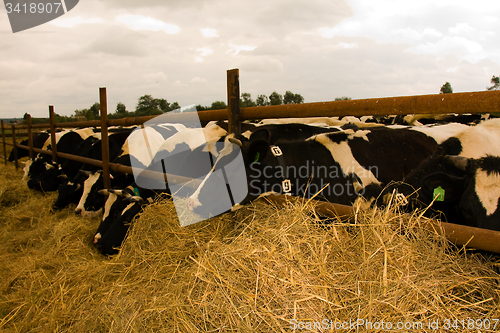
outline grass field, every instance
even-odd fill
[[[0,166],[0,332],[341,332],[356,331],[348,322],[357,323],[358,332],[383,332],[379,325],[391,325],[394,332],[496,332],[500,330],[500,292],[499,256],[456,248],[438,235],[419,228],[422,219],[418,213],[411,215],[400,214],[397,207],[372,210],[357,216],[355,225],[334,221],[326,228],[305,205],[276,207],[260,202],[185,228],[180,227],[171,201],[158,199],[136,220],[120,253],[110,258],[101,256],[92,245],[92,238],[99,222],[74,215],[73,207],[57,212],[49,210],[56,193],[45,194],[30,191],[21,180],[22,174],[11,166]],[[347,330],[335,329],[345,323]]]

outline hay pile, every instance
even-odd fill
[[[172,201],[157,199],[135,222],[120,254],[105,259],[92,248],[91,241],[99,220],[89,221],[73,215],[71,208],[55,214],[48,209],[55,196],[26,191],[11,167],[0,170],[0,248],[0,326],[1,331],[12,332],[291,332],[355,331],[348,323],[359,323],[359,332],[383,331],[379,325],[408,325],[401,332],[436,332],[442,330],[447,320],[458,320],[458,332],[494,332],[493,323],[488,330],[468,328],[468,320],[500,319],[500,278],[496,256],[454,248],[439,236],[419,227],[422,219],[417,215],[402,215],[395,206],[385,210],[376,209],[357,216],[356,225],[337,222],[325,227],[303,204],[279,208],[260,202],[230,213],[184,228],[179,227]]]

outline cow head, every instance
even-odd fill
[[[102,189],[103,189],[103,185],[102,170],[94,173],[88,172],[83,172],[88,174],[88,178],[84,181],[83,186],[83,193],[79,202],[75,210],[75,213],[87,217],[93,217],[99,215],[102,211],[103,207],[105,203],[105,198],[97,192]]]

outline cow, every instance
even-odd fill
[[[478,184],[487,179],[494,180],[496,175],[495,170],[491,165],[500,154],[500,146],[494,143],[500,141],[500,119],[492,119],[481,123],[475,126],[471,126],[449,138],[440,144],[432,156],[425,160],[400,183],[393,184],[384,189],[379,198],[378,205],[388,204],[396,194],[405,208],[409,210],[431,206],[427,211],[429,215],[438,215],[442,213],[447,220],[454,223],[489,228],[494,228],[498,230],[498,226],[493,227],[490,222],[481,221],[491,220],[490,216],[496,216],[492,205],[487,209],[483,206],[486,212],[483,217],[474,220],[471,216],[481,216],[478,201],[487,206],[481,198],[485,197],[485,191],[479,190],[473,195],[474,190],[478,188]],[[464,161],[472,160],[469,167]],[[494,202],[494,198],[489,201]]]
[[[72,203],[78,204],[83,193],[83,184],[90,174],[90,172],[95,172],[99,170],[98,167],[71,160],[67,160],[62,166],[63,176],[64,179],[58,188],[59,195],[53,205],[54,210],[62,209]],[[123,129],[117,129],[110,133],[108,137],[108,152],[110,160],[114,160],[120,152],[123,145],[133,128]],[[102,141],[98,140],[88,147],[86,143],[92,137],[88,137],[80,146],[81,149],[77,149],[75,154],[92,159],[101,160],[102,152]]]
[[[100,194],[108,196],[105,206],[102,220],[94,236],[94,244],[99,251],[105,255],[111,255],[118,252],[118,247],[120,247],[134,218],[142,209],[144,204],[151,203],[158,192],[147,189],[139,188],[135,183],[123,189],[104,189],[99,191]]]
[[[23,180],[27,181],[28,187],[34,189],[45,191],[56,191],[60,182],[59,178],[56,177],[48,181],[49,176],[46,171],[49,171],[49,165],[56,166],[49,155],[43,154],[39,154],[33,159],[26,162],[24,169],[25,173]],[[96,131],[92,128],[85,128],[76,130],[63,131],[56,133],[57,151],[70,154],[74,153],[74,152],[81,142],[82,142]],[[46,150],[50,150],[51,146],[50,137],[43,145],[42,149]],[[65,159],[60,158],[57,162],[64,163]],[[45,182],[45,186],[42,186],[42,182]],[[58,167],[57,170],[61,170]]]
[[[157,125],[135,129],[127,138],[121,148],[120,153],[112,162],[113,163],[131,166],[137,170],[142,170],[146,169],[153,159],[157,151],[164,141],[180,131],[185,130],[185,126],[178,124],[155,124]],[[100,214],[105,203],[104,197],[97,192],[103,188],[102,172],[95,172],[90,175],[83,185],[83,193],[75,209],[75,213],[88,217],[92,217]],[[112,187],[118,187],[123,188],[131,184],[134,180],[133,175],[126,175],[119,173],[111,172],[112,180]]]
[[[384,186],[391,181],[402,179],[418,166],[420,162],[431,155],[445,136],[461,130],[467,126],[458,124],[445,125],[445,134],[439,134],[443,130],[438,126],[421,130],[404,126],[388,127],[359,128],[301,137],[295,132],[295,138],[286,138],[286,125],[269,130],[260,127],[247,139],[243,137],[235,138],[228,135],[227,140],[228,145],[227,154],[218,160],[216,165],[203,181],[201,186],[188,198],[188,208],[205,217],[216,215],[212,209],[223,210],[218,200],[231,199],[226,186],[226,178],[231,178],[230,172],[241,174],[242,167],[246,172],[246,179],[234,180],[239,188],[231,194],[240,198],[225,201],[226,211],[237,202],[244,204],[267,192],[275,192],[308,197],[318,194],[318,198],[341,204],[352,204],[361,194],[370,205]],[[241,153],[244,165],[236,165],[236,156]],[[227,175],[216,171],[224,167]],[[230,142],[237,145],[241,149],[231,148]]]
[[[44,131],[44,132],[37,133],[33,135],[33,147],[36,148],[41,149],[47,140],[50,136],[49,132]],[[24,149],[17,149],[17,158],[19,159],[23,157],[29,156],[29,151]],[[14,160],[14,150],[12,150],[9,156],[8,161],[13,162]],[[27,139],[20,142],[21,145],[28,146],[28,139]]]

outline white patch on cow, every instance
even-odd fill
[[[175,150],[176,146],[183,143],[188,145],[191,150],[193,150],[201,146],[206,143],[216,142],[223,136],[227,134],[227,131],[222,128],[215,123],[211,122],[203,128],[188,129],[179,132],[175,134],[164,142],[159,150],[165,150],[170,153]]]
[[[56,144],[58,141],[59,143],[60,138],[64,135],[70,132],[70,130],[63,130],[63,131],[55,133]],[[49,145],[51,145],[51,137],[49,136],[47,140],[45,142],[42,148],[42,149],[47,150]]]
[[[435,140],[437,144],[440,144],[446,140],[451,137],[456,136],[460,133],[470,128],[470,126],[458,123],[450,123],[443,125],[420,126],[412,127],[407,127],[411,130],[417,131],[427,135],[427,136],[431,137]]]
[[[161,146],[165,140],[162,135],[153,128],[149,127],[137,129],[130,134],[122,148],[122,152],[120,156],[123,156],[129,154],[133,156],[141,163],[145,166],[149,165],[157,151]]]
[[[487,155],[500,156],[500,145],[496,143],[500,142],[500,119],[494,119],[492,120],[485,121],[475,126],[471,126],[471,127],[455,136],[460,140],[462,147],[462,152],[458,155],[461,156],[477,159]]]
[[[343,141],[339,143],[334,143],[326,134],[321,134],[314,136],[314,140],[323,145],[329,150],[334,160],[339,164],[343,171],[345,175],[352,173],[356,174],[360,178],[363,185],[365,187],[370,184],[374,183],[380,185],[381,183],[376,178],[371,171],[364,168],[359,163],[354,157],[347,141]]]
[[[488,173],[482,169],[477,169],[475,177],[475,191],[482,205],[486,210],[488,216],[492,214],[497,210],[498,202],[500,195],[500,174],[496,173],[490,173],[488,176]]]
[[[67,185],[72,186],[75,184],[71,182],[68,182]]]
[[[90,175],[84,183],[84,190],[81,198],[76,208],[75,207],[75,211],[80,210],[81,210],[82,216],[85,211],[84,206],[84,204],[87,199],[92,187],[97,181],[99,178],[101,174],[96,172],[96,173]]]
[[[117,195],[113,193],[109,193],[109,195],[107,199],[105,204],[104,211],[103,215],[102,220],[103,221],[108,217],[111,210],[112,205],[115,203],[118,197]]]
[[[23,167],[24,174],[22,180],[27,182],[28,180],[28,176],[30,168],[33,162],[32,158],[25,163],[24,169]]]
[[[102,238],[101,234],[100,233],[96,233],[94,237],[94,241],[93,242],[94,244],[98,242],[98,240]]]
[[[344,131],[347,135],[348,133],[348,140],[352,140],[353,138],[358,137],[363,139],[368,142],[369,142],[367,135],[372,132],[369,130],[359,130],[355,131],[351,129],[349,129]]]
[[[125,213],[137,203],[133,202],[126,206],[127,207],[123,210],[121,215],[125,214]]]
[[[383,126],[383,124],[367,123],[361,122],[358,118],[354,117],[345,117],[341,120],[338,119],[338,117],[309,117],[307,118],[292,118],[270,119],[265,119],[260,122],[262,124],[289,124],[293,123],[302,124],[307,124],[312,126],[323,127],[339,127],[351,123],[355,123],[359,127],[372,127]]]
[[[79,134],[82,139],[84,140],[95,133],[93,128],[81,128],[83,129],[79,129],[73,130],[73,131]]]

